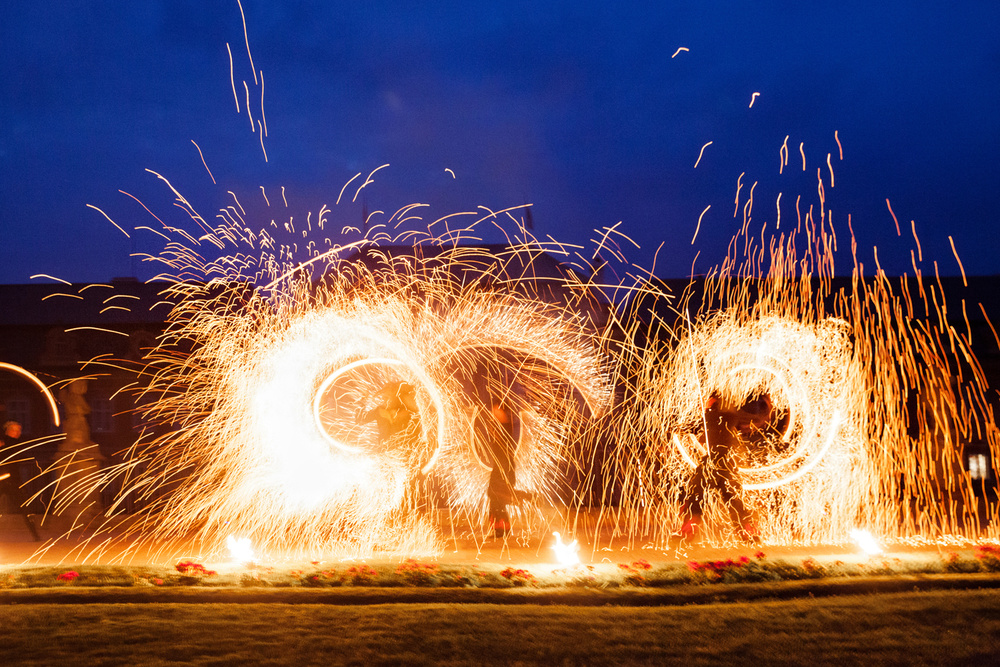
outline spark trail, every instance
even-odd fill
[[[767,435],[748,444],[738,465],[745,495],[765,544],[847,544],[852,530],[869,529],[882,541],[919,543],[999,537],[998,504],[988,502],[963,467],[963,447],[973,439],[985,443],[995,461],[1000,453],[1000,441],[985,376],[970,346],[971,333],[950,321],[941,279],[927,280],[914,258],[915,276],[890,279],[879,267],[867,277],[853,241],[853,270],[849,279],[834,279],[835,237],[821,182],[818,218],[811,208],[797,228],[766,240],[763,233],[756,240],[746,221],[723,262],[676,297],[654,282],[645,285],[620,323],[627,331],[620,337],[642,343],[618,348],[616,381],[624,398],[612,413],[618,444],[613,463],[614,475],[605,477],[600,492],[605,508],[597,534],[621,533],[628,544],[666,545],[683,520],[681,505],[689,479],[706,451],[702,435],[706,399],[713,393],[738,406],[765,395],[774,405]],[[710,494],[702,539],[714,545],[738,541],[719,496]]]
[[[199,237],[163,225],[169,240],[163,253],[146,259],[164,265],[162,297],[172,306],[165,332],[137,369],[144,433],[119,462],[91,478],[61,487],[62,498],[84,497],[92,488],[120,488],[116,502],[87,529],[95,532],[85,545],[93,558],[125,548],[127,553],[154,545],[162,555],[185,549],[220,553],[231,534],[250,539],[258,553],[284,556],[434,554],[442,549],[441,512],[475,526],[483,523],[487,487],[494,464],[490,446],[474,426],[493,396],[506,396],[523,424],[515,458],[518,488],[527,499],[516,507],[524,525],[558,501],[572,437],[586,429],[587,419],[606,410],[611,390],[600,350],[603,328],[582,314],[594,305],[595,287],[567,272],[551,277],[547,285],[525,279],[542,251],[567,253],[522,237],[499,251],[456,243],[475,229],[439,238],[419,229],[412,205],[396,213],[396,230],[374,229],[382,243],[366,237],[340,245],[325,237],[302,245],[291,221],[285,225],[287,243],[277,242],[277,226],[251,233],[242,206],[223,209],[222,223],[204,234],[205,219],[177,193]],[[412,386],[416,406],[403,427],[387,434],[363,416],[378,408],[387,386]],[[332,212],[322,209],[312,235],[320,235]],[[125,515],[126,497],[144,509]],[[227,250],[214,259],[200,254],[206,248]]]

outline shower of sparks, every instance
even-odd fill
[[[210,222],[159,173],[186,219],[170,225],[130,194],[159,225],[133,227],[163,240],[163,251],[143,258],[162,267],[163,300],[171,309],[164,334],[134,369],[140,434],[128,451],[98,473],[72,474],[64,458],[52,465],[57,487],[50,508],[66,512],[99,490],[115,497],[96,524],[73,521],[87,530],[79,556],[127,558],[141,551],[166,556],[195,548],[244,562],[265,556],[415,556],[441,554],[447,525],[487,526],[487,495],[495,455],[478,426],[498,398],[520,417],[515,459],[519,540],[544,539],[553,528],[540,510],[554,506],[579,525],[595,549],[615,541],[664,547],[683,519],[681,500],[705,447],[705,402],[712,394],[735,406],[766,395],[772,412],[767,427],[738,460],[742,492],[760,538],[767,544],[884,543],[894,540],[1000,536],[999,505],[984,504],[962,466],[963,445],[976,438],[1000,461],[1000,441],[983,372],[970,347],[971,334],[950,326],[941,281],[924,280],[918,238],[912,280],[893,283],[879,268],[867,278],[855,248],[852,281],[833,286],[836,241],[821,170],[817,168],[819,207],[804,214],[796,197],[797,226],[782,233],[777,195],[778,236],[755,235],[750,226],[756,179],[743,206],[743,223],[723,261],[703,281],[675,297],[630,269],[633,284],[594,285],[598,251],[627,263],[615,239],[631,240],[614,227],[604,229],[590,260],[557,242],[539,243],[509,211],[462,211],[424,223],[417,203],[392,213],[364,208],[362,229],[339,209],[354,204],[383,164],[348,191],[363,172],[345,182],[331,208],[294,216],[282,186],[283,219],[259,219],[236,199]],[[266,161],[263,71],[254,65],[243,6],[238,2],[248,62],[236,63],[226,42],[236,113],[243,113],[235,81],[242,80],[248,120]],[[708,493],[701,540],[723,545],[740,539],[720,498]],[[412,412],[389,434],[368,419],[392,388],[412,391]],[[476,246],[483,227],[501,225],[504,214],[516,226],[499,255]],[[561,258],[564,274],[536,279],[538,257],[545,251]],[[563,565],[579,563],[577,539],[568,545],[554,532],[556,556]],[[86,365],[123,368],[130,363],[101,355]],[[788,135],[779,150],[779,176],[789,163]],[[743,172],[738,179],[733,218],[740,214]],[[235,71],[248,66],[258,93]],[[828,188],[835,184],[831,153],[827,153]],[[102,209],[88,205],[128,236]],[[268,218],[274,210],[261,186]],[[129,336],[112,329],[78,328]],[[259,121],[250,104],[259,97]]]
[[[572,262],[572,249],[536,242],[522,226],[509,233],[510,245],[499,254],[462,244],[506,212],[463,212],[423,223],[416,203],[381,218],[366,234],[333,220],[338,207],[250,229],[253,217],[234,195],[214,228],[160,175],[191,220],[152,232],[168,241],[162,253],[145,259],[162,265],[163,298],[172,308],[161,340],[136,369],[142,434],[121,460],[95,475],[61,480],[51,507],[58,511],[100,489],[118,494],[80,555],[93,557],[148,548],[223,553],[229,535],[243,535],[262,554],[318,557],[415,556],[441,554],[448,525],[486,526],[493,453],[475,424],[490,410],[490,397],[504,397],[520,418],[516,487],[526,500],[512,507],[523,539],[541,540],[551,530],[540,509],[555,507],[566,516],[597,512],[580,525],[594,548],[616,541],[665,546],[682,522],[682,497],[706,449],[703,437],[706,398],[714,394],[733,406],[766,395],[773,411],[766,434],[747,447],[738,463],[742,492],[760,538],[767,544],[847,543],[858,525],[868,526],[877,542],[999,536],[998,506],[986,504],[963,469],[963,445],[976,437],[999,461],[998,435],[983,373],[970,348],[970,334],[951,327],[940,281],[925,280],[914,255],[915,279],[894,282],[879,270],[866,278],[855,249],[853,279],[834,284],[835,238],[820,179],[820,205],[799,213],[798,226],[769,240],[750,229],[753,186],[727,257],[702,283],[674,296],[648,281],[609,286],[592,284],[587,260],[550,283],[534,279],[543,251]],[[387,387],[411,386],[416,409],[403,428],[387,436],[362,417],[377,407]],[[724,545],[740,539],[720,498],[708,492],[701,540]],[[604,252],[620,256],[610,227],[595,241]],[[600,317],[604,293],[628,294]],[[352,241],[330,239],[323,230],[345,229]],[[128,362],[99,358],[88,363],[120,367]]]
[[[515,453],[516,487],[528,499],[516,507],[525,526],[541,516],[538,507],[557,505],[568,460],[581,455],[570,447],[610,402],[610,382],[600,354],[604,329],[593,317],[597,289],[570,272],[547,285],[526,281],[542,251],[568,255],[568,251],[521,238],[500,254],[454,242],[474,235],[476,223],[438,238],[420,229],[412,205],[394,213],[395,239],[378,225],[382,245],[366,237],[341,245],[327,238],[307,239],[289,223],[289,241],[281,244],[266,227],[253,234],[243,208],[227,207],[219,225],[193,243],[182,229],[163,227],[170,240],[163,253],[146,259],[164,265],[162,297],[172,304],[166,331],[138,369],[143,434],[119,463],[88,479],[60,485],[61,498],[83,496],[85,488],[121,488],[118,498],[105,512],[106,524],[88,543],[96,557],[114,544],[169,546],[187,541],[208,552],[222,553],[229,535],[240,534],[257,546],[258,555],[432,555],[442,550],[441,509],[474,525],[485,525],[486,495],[494,459],[475,424],[499,396],[520,415],[520,441]],[[387,386],[413,386],[417,410],[399,431],[387,435],[364,416],[377,408]],[[212,246],[238,249],[213,261],[198,253]],[[179,195],[193,226],[203,227],[206,221]],[[332,211],[324,207],[316,217],[320,227]],[[145,509],[123,517],[130,502]]]
[[[836,244],[820,181],[819,218],[811,207],[794,230],[771,239],[753,237],[746,209],[744,227],[730,245],[727,259],[707,275],[700,292],[694,285],[676,298],[651,283],[620,320],[628,329],[621,337],[641,344],[618,348],[617,403],[609,418],[618,445],[607,473],[590,489],[605,509],[595,534],[621,534],[629,544],[667,545],[683,522],[682,503],[690,478],[706,453],[703,437],[706,399],[715,393],[728,405],[740,405],[765,395],[774,406],[766,434],[748,443],[737,461],[743,496],[763,543],[789,545],[847,543],[858,524],[869,526],[877,541],[997,538],[1000,524],[997,504],[986,501],[963,466],[963,447],[974,439],[987,445],[993,460],[1000,460],[1000,440],[984,375],[970,347],[971,333],[951,325],[940,279],[925,280],[914,258],[915,277],[892,281],[879,269],[867,278],[855,249],[853,278],[833,283]],[[701,539],[710,544],[735,543],[741,538],[717,492],[708,492]]]
[[[651,282],[605,286],[587,282],[594,270],[567,271],[555,293],[533,278],[541,252],[572,258],[570,249],[536,243],[521,226],[501,254],[459,244],[499,213],[454,213],[422,227],[418,204],[404,207],[349,243],[322,236],[337,208],[251,231],[249,215],[236,197],[213,228],[177,193],[197,236],[161,222],[166,249],[146,260],[163,264],[164,302],[172,304],[167,329],[136,371],[143,434],[119,462],[80,480],[63,479],[51,507],[60,509],[98,489],[117,490],[103,525],[86,544],[86,557],[150,547],[223,553],[229,535],[245,535],[262,555],[417,556],[441,553],[448,525],[485,526],[492,453],[475,426],[493,396],[506,396],[521,419],[516,453],[517,489],[530,499],[513,506],[524,539],[542,539],[549,531],[540,508],[556,506],[569,519],[597,508],[582,530],[595,547],[615,541],[665,546],[682,521],[681,499],[705,448],[702,433],[706,397],[716,394],[733,406],[766,395],[774,410],[767,436],[748,447],[739,463],[742,493],[765,544],[846,543],[857,525],[868,526],[877,542],[998,536],[997,506],[985,505],[962,466],[962,447],[973,437],[985,442],[998,461],[998,438],[982,372],[969,347],[970,336],[950,326],[940,282],[917,278],[896,283],[879,271],[867,278],[856,255],[852,280],[833,284],[835,241],[820,187],[820,206],[800,215],[798,226],[769,241],[749,230],[752,195],[744,207],[744,223],[722,264],[708,274],[698,303],[694,286],[675,297]],[[387,386],[412,386],[417,410],[405,427],[387,437],[360,416],[372,412]],[[712,545],[739,540],[720,499],[708,493],[701,539]],[[595,315],[603,287],[630,297],[610,304],[610,320]],[[598,243],[605,252],[619,254],[608,229]],[[473,225],[455,225],[462,215],[479,216]],[[218,260],[201,255],[205,248],[218,248]],[[99,358],[90,364],[125,365]],[[448,223],[438,237],[428,230]]]

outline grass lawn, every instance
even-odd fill
[[[0,664],[537,664],[662,664],[674,661],[696,664],[995,664],[1000,654],[1000,596],[993,590],[915,592],[684,606],[647,607],[412,603],[360,605],[253,603],[232,604],[146,603],[7,603],[0,607]]]

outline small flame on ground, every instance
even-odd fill
[[[227,537],[227,546],[229,550],[231,559],[240,563],[251,563],[255,561],[256,557],[251,546],[249,538],[235,538],[231,535]]]
[[[850,532],[851,539],[869,556],[875,555],[883,553],[883,550],[872,534],[868,530],[852,529]]]
[[[552,548],[560,565],[567,566],[580,565],[580,560],[578,555],[579,547],[578,541],[574,539],[570,544],[563,544],[560,532],[554,532],[555,542]]]

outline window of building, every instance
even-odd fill
[[[95,396],[89,399],[91,411],[90,416],[90,426],[93,433],[105,433],[112,432],[114,429],[112,402],[110,398]]]
[[[45,365],[50,366],[73,365],[79,357],[77,349],[77,340],[74,333],[64,331],[62,328],[56,328],[48,331],[46,335],[46,343],[41,362]]]

